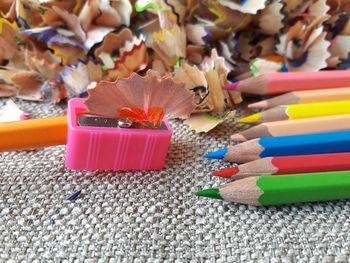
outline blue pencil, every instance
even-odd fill
[[[325,133],[309,134],[287,136],[283,136],[263,138],[251,140],[231,147],[222,149],[215,152],[208,153],[204,155],[205,158],[216,159],[220,159],[237,163],[244,163],[266,157],[280,156],[303,155],[316,154],[331,153],[350,152],[350,130],[345,131],[329,132]]]

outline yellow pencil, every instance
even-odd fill
[[[278,106],[268,110],[248,116],[238,120],[237,122],[242,123],[259,123],[276,121],[308,118],[326,116],[345,114],[350,114],[350,100],[345,101],[327,102],[320,103],[300,104],[293,105]]]

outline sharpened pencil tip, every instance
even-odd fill
[[[212,172],[212,175],[215,176],[226,178],[230,178],[235,175],[239,172],[239,168],[237,166],[233,166],[233,167],[226,168],[216,171]]]
[[[232,140],[242,142],[247,141],[247,138],[243,135],[240,133],[236,133],[238,134],[234,134],[230,137]]]
[[[205,189],[194,193],[196,196],[207,197],[215,199],[221,199],[221,200],[223,199],[220,194],[218,188],[208,188],[210,189]]]
[[[224,90],[233,90],[237,88],[239,84],[239,81],[238,81],[236,82],[235,82],[228,84],[223,87]]]
[[[204,158],[213,159],[223,159],[226,154],[228,150],[229,149],[225,148],[214,152],[207,153],[203,156]]]
[[[251,115],[240,119],[236,121],[239,123],[244,123],[248,124],[257,122],[262,118],[262,114],[261,113],[258,113]]]
[[[258,101],[260,102],[253,103],[248,105],[248,108],[255,109],[264,109],[268,108],[268,105],[266,101]]]

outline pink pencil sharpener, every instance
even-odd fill
[[[71,99],[68,103],[68,111],[67,115],[68,124],[66,166],[71,169],[78,170],[158,170],[163,168],[171,140],[172,131],[167,120],[164,120],[161,126],[156,128],[153,127],[147,128],[131,124],[128,128],[120,122],[123,120],[86,115],[87,109],[84,103],[84,99]]]

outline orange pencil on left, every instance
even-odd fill
[[[67,132],[67,116],[59,116],[57,117],[51,117],[45,118],[33,119],[22,121],[3,123],[0,124],[0,152],[4,151],[21,150],[40,148],[50,146],[58,145],[62,145],[66,144]]]

